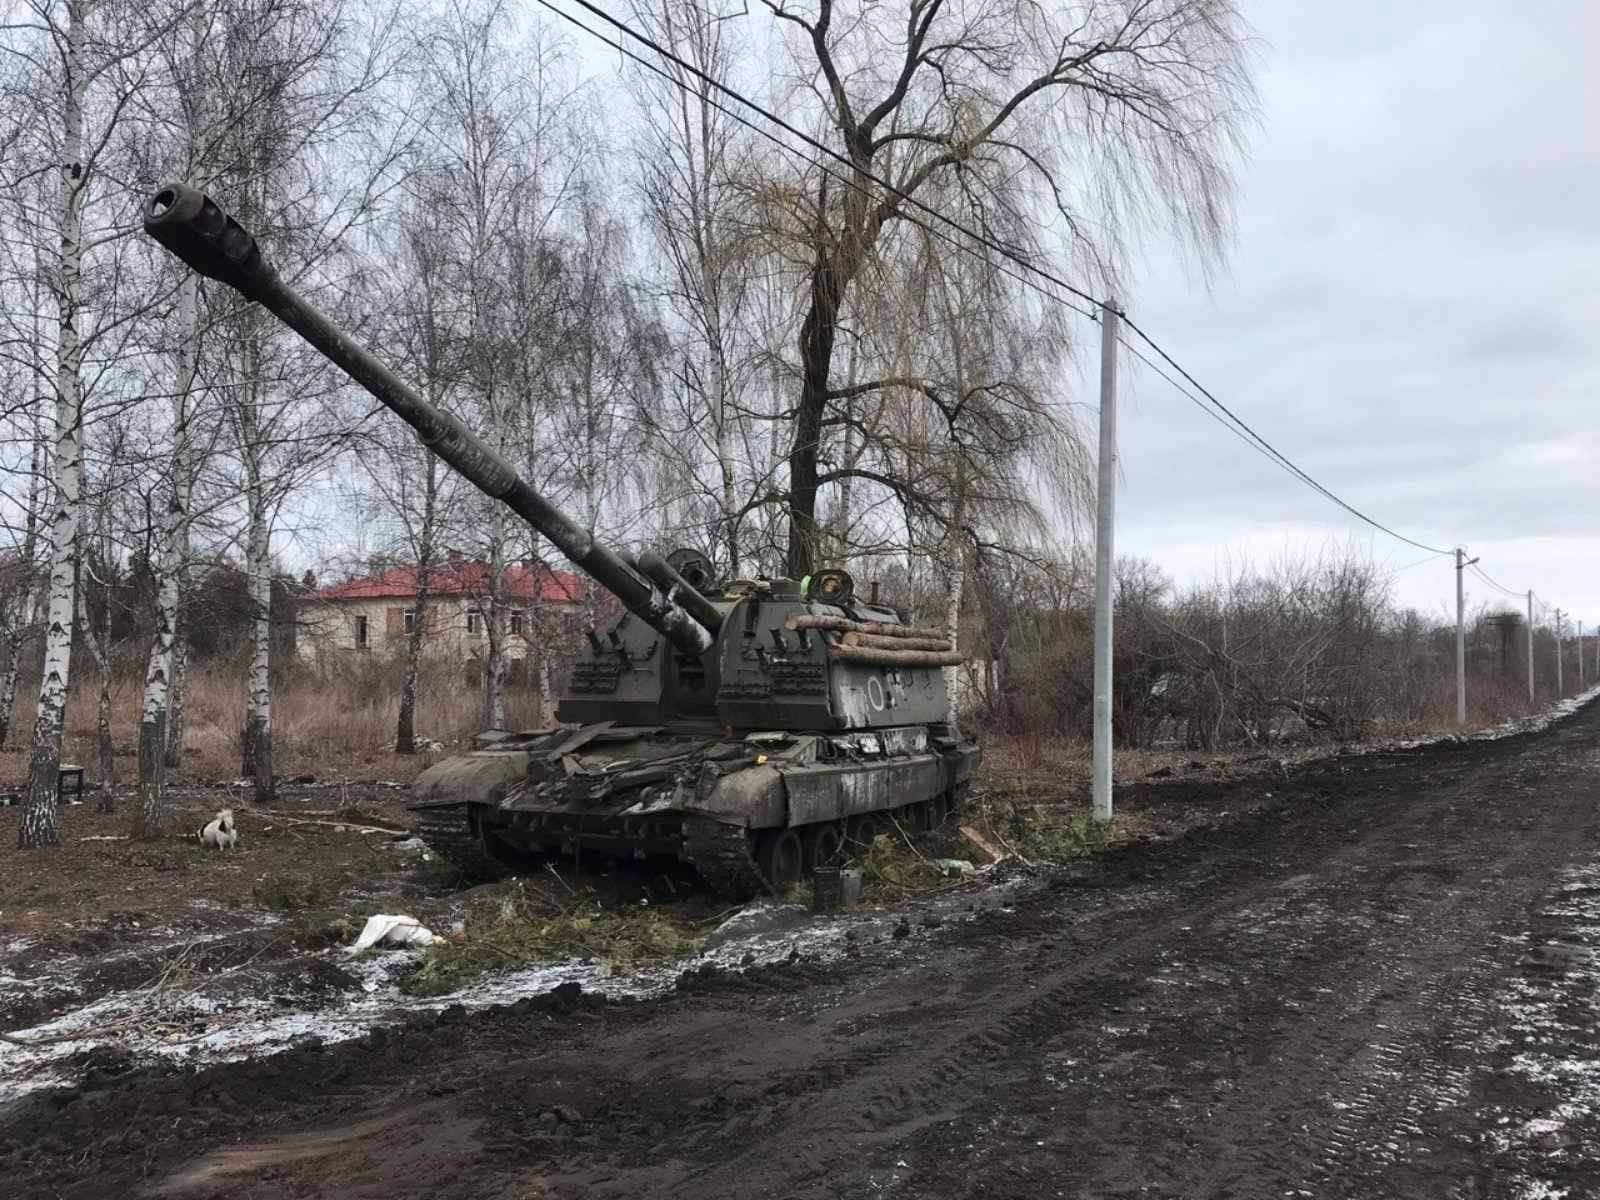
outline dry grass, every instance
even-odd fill
[[[400,983],[403,990],[414,995],[441,995],[455,990],[487,970],[582,958],[595,960],[622,974],[645,964],[685,956],[700,948],[706,925],[666,906],[606,904],[590,890],[556,891],[520,880],[479,890],[468,905],[461,931],[433,943],[424,953],[417,969]]]
[[[407,780],[434,761],[434,755],[399,756],[393,752],[400,688],[399,671],[380,668],[328,679],[294,670],[274,683],[274,769],[280,776],[337,774]],[[237,668],[217,666],[192,669],[187,682],[187,730],[184,760],[176,776],[186,782],[236,777],[239,772],[240,738],[246,707],[245,677]],[[440,672],[421,679],[415,721],[418,738],[438,742],[448,751],[459,750],[480,730],[481,693],[456,672]],[[86,784],[95,783],[96,708],[100,681],[91,671],[77,677],[67,710],[63,759],[87,766]],[[142,690],[140,679],[131,673],[113,678],[111,731],[118,782],[133,780],[137,771],[137,732]],[[26,777],[35,685],[20,688],[10,732],[0,758],[0,785],[16,783]],[[507,722],[514,728],[537,728],[541,723],[539,695],[524,687],[507,686]]]

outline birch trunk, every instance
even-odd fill
[[[699,109],[700,169],[693,193],[697,210],[695,228],[702,286],[702,302],[712,378],[714,442],[719,474],[718,500],[723,537],[728,557],[728,578],[739,577],[738,505],[729,408],[731,381],[724,341],[723,306],[723,271],[726,260],[715,218],[715,199],[711,165],[718,156],[717,131],[711,119],[712,108],[703,99]],[[692,157],[688,168],[695,173]]]
[[[99,684],[97,698],[96,725],[96,779],[99,784],[96,806],[96,812],[113,812],[114,764],[110,725],[111,709],[110,645],[111,639],[111,619],[109,597],[97,623],[92,619],[88,606],[88,588],[84,586],[82,574],[87,567],[81,563],[77,591],[77,624],[84,633],[82,644],[93,660]],[[103,506],[99,513],[98,537],[101,563],[109,561],[108,535],[105,526],[108,515]]]
[[[254,618],[253,654],[248,680],[248,705],[243,740],[242,773],[254,781],[254,798],[257,803],[270,804],[274,798],[272,754],[270,659],[271,643],[271,583],[268,527],[262,486],[258,482],[251,487],[247,560],[247,570]]]
[[[484,622],[486,640],[485,685],[483,719],[486,729],[505,729],[504,676],[504,652],[502,630],[504,555],[504,520],[496,507],[492,521],[492,538],[488,568],[488,592],[481,616]]]
[[[20,605],[13,618],[14,623],[7,631],[3,645],[4,669],[0,674],[0,749],[2,749],[9,732],[10,719],[13,711],[20,673],[20,664],[23,640],[23,616]]]
[[[190,418],[201,331],[197,277],[190,271],[180,283],[178,297],[180,340],[175,357],[173,481],[159,569],[156,630],[147,663],[139,742],[141,818],[147,836],[156,836],[165,817],[164,791],[167,771],[180,765],[184,744],[184,682],[188,658],[180,627],[180,613],[188,582],[190,502],[194,470]],[[210,177],[201,152],[203,140],[195,126],[196,115],[209,112],[204,52],[210,17],[204,0],[194,4],[189,21],[190,61],[187,87],[191,97],[187,176],[203,186]]]
[[[37,550],[38,516],[44,489],[45,450],[42,434],[39,430],[37,414],[45,406],[36,375],[36,411],[30,462],[30,478],[22,548],[17,566],[19,578],[10,624],[6,631],[4,647],[5,666],[0,685],[0,747],[3,747],[8,735],[19,683],[23,648],[30,630],[37,618],[37,593],[34,576],[34,560]]]
[[[100,813],[111,813],[115,811],[115,775],[114,752],[111,729],[112,697],[112,665],[111,652],[112,620],[109,595],[92,638],[98,645],[97,654],[100,686],[97,701],[96,728],[97,771],[99,784],[96,811]]]
[[[552,724],[556,718],[556,705],[552,694],[553,684],[548,652],[541,648],[538,663],[538,684],[540,692],[540,706],[541,726]]]
[[[19,848],[55,845],[58,840],[56,802],[76,600],[76,573],[81,495],[81,345],[78,324],[81,295],[82,247],[83,128],[85,16],[83,0],[69,0],[67,41],[63,61],[63,143],[59,258],[54,282],[59,316],[56,383],[55,490],[52,504],[50,590],[46,621],[46,646],[30,760],[26,806],[19,829]]]
[[[181,622],[174,632],[174,648],[166,714],[164,765],[168,771],[179,766],[184,749],[186,717],[185,694],[188,671],[188,650]],[[184,577],[180,575],[179,589],[180,597],[185,590]]]
[[[174,476],[160,539],[155,629],[147,659],[138,743],[138,795],[133,830],[134,837],[159,837],[165,818],[164,787],[169,745],[168,733],[175,669],[177,620],[187,497],[187,402],[195,374],[194,339],[197,335],[197,284],[192,272],[181,282],[178,297],[180,328],[185,331],[176,356],[176,384],[173,403],[176,444],[172,461]]]
[[[846,420],[842,427],[844,472],[837,485],[838,505],[830,555],[836,565],[843,566],[848,563],[850,555],[850,536],[853,517],[853,475],[849,473],[855,469],[860,452],[856,444],[850,420],[855,413],[855,397],[847,396],[842,403]],[[846,385],[847,391],[855,386],[858,376],[858,339],[852,339],[848,351]]]
[[[728,373],[721,344],[720,317],[713,312],[707,326],[713,340],[712,351],[713,385],[715,398],[715,449],[720,477],[719,504],[723,538],[727,555],[727,578],[739,578],[739,538],[735,470],[731,434],[727,411]]]
[[[246,473],[247,527],[246,568],[253,618],[253,654],[247,681],[247,714],[241,738],[241,776],[254,780],[254,798],[257,803],[271,803],[274,798],[272,765],[270,652],[271,648],[271,591],[269,501],[262,459],[264,451],[260,412],[262,382],[260,374],[260,333],[254,323],[255,314],[247,312],[241,346],[243,396],[239,412],[240,446]]]
[[[502,508],[496,503],[489,510],[490,530],[487,567],[488,573],[486,593],[480,611],[480,618],[483,622],[486,644],[482,722],[485,729],[505,729],[503,618],[503,580],[505,564],[506,524]],[[491,406],[496,446],[503,447],[503,418],[497,407]]]
[[[185,695],[188,672],[188,647],[182,617],[182,601],[188,593],[190,574],[190,549],[189,530],[194,462],[190,427],[185,413],[181,442],[185,457],[179,468],[176,482],[180,515],[176,554],[176,597],[171,611],[173,638],[172,664],[167,696],[164,765],[169,769],[179,766],[185,745],[186,717]],[[167,776],[163,772],[162,787]]]
[[[962,556],[957,542],[955,554],[947,554],[943,566],[946,588],[943,618],[943,625],[951,645],[959,649],[959,627],[964,576]],[[943,670],[949,720],[953,723],[956,719],[957,705],[962,665],[946,665]]]
[[[419,559],[412,628],[408,636],[407,663],[400,697],[395,746],[396,754],[416,754],[415,715],[419,676],[429,596],[429,564],[426,559]]]
[[[402,687],[397,725],[396,752],[400,754],[416,754],[415,729],[415,710],[430,591],[438,481],[438,461],[430,452],[427,456],[422,521],[417,542],[417,570],[412,629],[408,638],[407,665]]]

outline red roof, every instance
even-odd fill
[[[510,598],[525,602],[574,603],[582,597],[582,581],[578,574],[518,563],[505,566],[502,577],[504,593]],[[318,599],[341,600],[415,597],[417,581],[417,567],[397,566],[373,575],[326,587],[315,593]],[[462,560],[435,564],[429,571],[429,591],[437,595],[487,595],[489,568],[482,561]]]

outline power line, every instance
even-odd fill
[[[1129,317],[1122,313],[1122,321],[1175,371],[1265,452],[1310,487],[1358,519],[1400,541],[1433,554],[1446,554],[1452,551],[1422,543],[1399,533],[1351,505],[1311,476],[1270,443],[1201,384],[1149,335]]]
[[[1432,556],[1448,555],[1454,551],[1430,546],[1413,540],[1376,521],[1352,506],[1313,478],[1270,444],[1201,385],[1125,315],[1121,319],[1207,399],[1202,400],[1127,340],[1119,338],[1120,344],[1192,403],[1252,449],[1266,457],[1291,475],[1364,522],[1401,541],[1428,552]]]
[[[1484,583],[1508,596],[1518,598],[1525,598],[1526,592],[1517,591],[1500,584],[1492,578],[1479,566],[1474,564],[1471,568],[1476,576]]]
[[[1102,303],[1084,290],[1025,259],[1006,246],[927,205],[874,172],[864,169],[842,154],[610,14],[588,0],[570,0],[613,28],[831,159],[878,185],[898,200],[940,222],[1071,295],[1097,307]],[[1436,556],[1452,552],[1409,538],[1350,504],[1293,462],[1216,397],[1124,312],[1122,318],[1129,328],[1227,419],[1218,421],[1312,489],[1359,520],[1397,540]],[[570,14],[550,0],[538,0],[543,7],[687,92],[687,84]],[[703,97],[713,108],[849,187],[861,186],[718,102]],[[1020,280],[1047,297],[1092,320],[1099,320],[1096,311],[1083,309],[1027,280]],[[1212,415],[1199,400],[1142,354],[1135,354],[1190,400]],[[942,241],[968,253],[976,253],[922,221],[906,218]],[[1021,279],[1012,272],[1003,272],[1013,279]],[[1134,349],[1123,339],[1125,348]]]
[[[1229,421],[1186,388],[1169,373],[1125,338],[1119,337],[1119,344],[1147,367],[1170,385],[1182,396],[1193,404],[1204,414],[1253,451],[1262,454],[1275,464],[1287,470],[1283,463],[1271,458],[1237,426]]]
[[[1451,552],[1429,554],[1424,558],[1387,572],[1391,578],[1405,572],[1435,561],[1441,557],[1448,556]]]
[[[944,224],[1044,280],[1095,307],[1088,311],[1032,284],[1043,296],[1097,322],[1098,299],[983,233],[969,227],[906,193],[882,176],[858,166],[852,160],[676,54],[653,39],[618,20],[588,0],[570,0],[630,38],[649,47],[652,51],[841,165],[875,183],[903,203]],[[543,7],[634,61],[664,77],[685,92],[689,90],[683,82],[562,9],[550,0],[537,0]],[[860,185],[721,105],[707,99],[713,107],[797,157],[818,168],[847,187],[859,189]],[[906,216],[909,221],[966,253],[976,252],[938,233],[925,223]]]

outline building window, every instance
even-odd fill
[[[524,614],[521,611],[510,613],[510,631],[513,636],[521,636],[524,632]]]
[[[369,644],[368,616],[358,614],[355,618],[355,644],[358,649],[367,649]]]
[[[416,609],[406,609],[403,613],[403,630],[406,635],[410,635],[414,630],[416,618]]]
[[[466,615],[467,631],[468,635],[481,635],[483,631],[483,619],[481,611],[474,607],[468,609]]]

